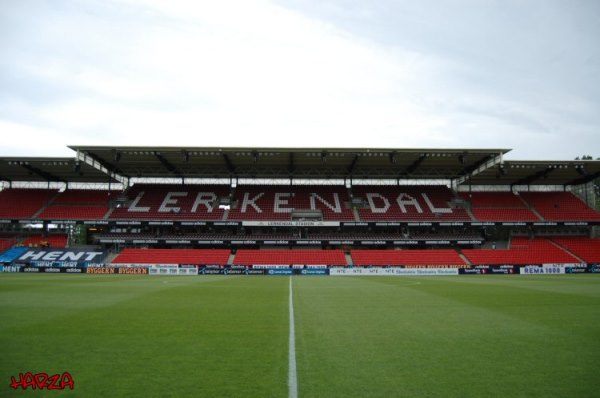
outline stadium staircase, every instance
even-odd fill
[[[229,256],[227,261],[227,265],[233,265],[235,260],[235,254],[232,252]]]
[[[357,209],[353,207],[352,209],[352,213],[354,217],[355,222],[361,222],[360,216],[358,211]]]
[[[112,264],[113,260],[120,254],[117,252],[113,252],[115,253],[109,253],[105,256],[105,260],[104,260],[106,264]]]
[[[459,256],[464,262],[466,264],[470,267],[472,267],[473,264],[471,262],[462,252],[460,248],[456,248],[456,250]]]
[[[346,261],[348,266],[353,266],[354,264],[354,263],[350,254],[351,253],[345,253],[345,255]]]
[[[464,208],[464,209],[473,223],[474,220],[475,222],[478,221],[472,212],[470,208]]]

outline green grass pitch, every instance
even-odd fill
[[[293,277],[298,393],[302,397],[600,397],[600,275],[536,276],[376,277]],[[56,275],[0,274],[0,397],[288,397],[289,277],[229,276],[189,276],[171,277],[107,275]],[[27,372],[71,373],[75,389],[56,391],[10,389],[11,377]]]

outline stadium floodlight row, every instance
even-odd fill
[[[104,253],[117,253],[105,259],[117,263],[134,248],[146,249],[138,255],[155,258],[133,263],[151,263],[161,257],[147,249],[165,250],[212,250],[222,257],[176,261],[199,265],[212,262],[223,266],[263,264],[313,264],[345,266],[436,266],[469,267],[486,264],[525,265],[531,263],[591,264],[598,262],[600,213],[594,208],[597,187],[593,182],[600,177],[600,161],[505,161],[506,149],[413,149],[105,147],[76,146],[74,158],[0,158],[0,178],[4,185],[0,195],[0,251],[20,246],[42,249],[48,247],[94,247]]]

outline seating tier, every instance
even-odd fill
[[[227,249],[146,249],[126,248],[111,262],[114,264],[181,264],[204,265],[226,265],[231,252]]]
[[[264,265],[290,265],[294,264],[317,265],[337,265],[346,266],[347,262],[343,251],[339,250],[308,250],[296,249],[286,250],[270,249],[261,250],[241,249],[237,251],[233,264],[240,265],[253,265],[257,264]]]
[[[557,243],[588,263],[600,263],[600,238],[576,237],[556,237],[551,239]]]
[[[58,192],[57,190],[37,189],[5,189],[0,192],[0,219],[31,219],[42,207],[46,206],[49,202]]]
[[[354,264],[360,266],[367,266],[371,265],[376,266],[447,266],[466,267],[467,265],[457,252],[451,249],[411,250],[364,250],[359,249],[351,251],[351,256]]]
[[[463,255],[474,265],[502,265],[506,264],[515,265],[544,264],[569,264],[580,263],[580,261],[548,240],[540,238],[532,239],[521,237],[514,237],[511,242],[511,247],[508,249],[466,249],[462,250]]]
[[[553,221],[600,221],[600,213],[589,207],[580,199],[570,192],[524,192],[520,195],[536,209],[539,214],[546,220]]]

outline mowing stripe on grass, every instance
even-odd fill
[[[296,361],[295,338],[295,328],[294,313],[293,298],[292,277],[290,277],[289,284],[289,359],[288,382],[289,391],[288,396],[290,398],[297,398],[298,395],[297,390],[297,380]]]

